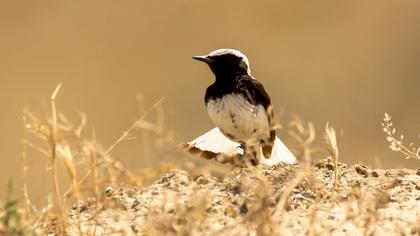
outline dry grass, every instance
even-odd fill
[[[313,161],[312,156],[316,149],[313,145],[316,138],[314,124],[293,116],[288,128],[297,148],[298,165],[279,165],[270,167],[254,166],[248,157],[229,157],[219,154],[199,153],[187,148],[170,132],[164,126],[164,111],[161,99],[145,112],[142,96],[138,96],[140,116],[109,148],[102,148],[97,141],[93,129],[90,136],[86,134],[86,116],[82,114],[76,125],[56,108],[56,100],[61,86],[57,86],[51,97],[51,112],[46,120],[39,119],[26,108],[24,112],[24,125],[29,135],[25,137],[22,157],[23,195],[22,207],[9,198],[0,210],[0,215],[8,220],[0,226],[0,233],[17,231],[21,235],[37,234],[104,235],[242,235],[250,233],[256,235],[323,235],[327,234],[346,235],[382,235],[390,232],[408,235],[419,233],[420,212],[415,210],[420,208],[416,194],[420,194],[420,174],[407,170],[372,170],[363,165],[349,166],[339,162],[339,139],[334,128],[326,124],[324,138],[328,155],[325,160]],[[163,165],[155,170],[133,171],[111,156],[111,152],[118,144],[133,137],[135,130],[141,130],[146,144],[152,133],[158,142],[173,152],[182,154],[185,171],[175,170],[172,165]],[[51,181],[52,196],[46,205],[40,209],[34,206],[28,196],[25,180],[28,169],[26,152],[27,148],[32,148],[48,158]],[[383,124],[391,149],[402,153],[410,158],[418,159],[419,149],[407,148],[402,144],[402,138],[396,139],[391,118],[386,114]],[[273,114],[270,120],[273,131],[282,126]],[[154,122],[145,119],[153,111],[158,119]],[[64,173],[69,181],[64,181],[58,177],[57,172]],[[153,179],[160,179],[148,186],[144,184]],[[232,166],[217,164],[229,162]],[[145,155],[151,154],[146,150]]]
[[[286,185],[282,195],[279,201],[276,206],[275,211],[276,212],[281,215],[283,211],[286,207],[291,194],[300,183],[307,177],[313,183],[313,177],[311,169],[311,156],[312,150],[311,146],[315,138],[315,129],[313,123],[310,122],[305,126],[304,122],[298,117],[294,115],[294,118],[289,125],[295,128],[296,131],[291,130],[290,133],[300,147],[300,154],[298,157],[301,163],[300,168],[295,177],[288,185]]]
[[[408,146],[404,145],[403,140],[404,142],[404,136],[403,134],[399,135],[399,138],[396,134],[396,129],[393,124],[391,120],[391,116],[389,114],[385,113],[384,119],[382,125],[383,131],[384,131],[386,135],[386,139],[389,143],[389,147],[392,151],[401,153],[402,154],[408,159],[415,159],[420,160],[420,147],[416,147],[412,141]]]
[[[46,233],[51,230],[55,232],[64,232],[68,228],[67,215],[70,205],[79,208],[78,202],[83,198],[93,198],[97,204],[103,200],[102,189],[110,185],[114,186],[118,184],[120,186],[142,185],[148,179],[155,178],[168,170],[167,166],[153,172],[134,173],[121,162],[112,158],[109,153],[121,142],[128,139],[134,129],[152,110],[157,110],[163,100],[161,99],[147,111],[108,148],[104,149],[96,142],[94,131],[91,138],[85,136],[86,115],[82,115],[78,125],[72,124],[64,114],[58,112],[55,103],[61,84],[54,91],[51,97],[51,110],[50,117],[44,121],[39,119],[26,108],[23,113],[24,125],[28,133],[38,140],[30,141],[33,137],[28,137],[23,141],[26,149],[31,147],[50,159],[50,169],[54,200],[42,209],[36,209],[28,197],[26,183],[24,189],[25,208],[33,223],[33,228]],[[56,173],[62,169],[66,172],[70,185],[66,187]],[[23,174],[24,181],[28,167],[26,163],[26,151],[22,154]],[[45,146],[37,145],[39,139]],[[69,189],[64,194],[60,193],[65,188]],[[81,234],[80,218],[78,227]]]
[[[325,132],[324,139],[326,143],[328,152],[329,152],[331,158],[332,158],[334,166],[334,190],[337,190],[337,186],[339,179],[338,158],[339,154],[338,143],[336,132],[331,126],[330,126],[328,122],[325,128]]]

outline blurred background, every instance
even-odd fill
[[[390,151],[381,128],[384,112],[390,113],[398,130],[405,134],[407,142],[420,143],[420,92],[420,2],[415,0],[397,1],[392,0],[360,1],[266,1],[262,4],[256,1],[199,1],[195,0],[113,1],[109,0],[85,1],[0,1],[0,131],[0,169],[1,193],[7,177],[13,177],[19,187],[21,182],[21,165],[22,141],[25,137],[22,122],[22,110],[26,107],[43,119],[49,111],[49,97],[56,86],[62,82],[63,86],[57,99],[59,110],[76,119],[81,112],[87,113],[89,130],[94,127],[98,141],[108,148],[139,116],[139,105],[136,99],[137,94],[143,94],[146,109],[163,96],[167,128],[181,140],[189,141],[213,127],[207,115],[203,101],[204,91],[214,78],[206,66],[191,59],[192,55],[203,54],[218,48],[236,48],[244,52],[250,59],[253,75],[264,84],[278,110],[284,108],[283,122],[287,123],[291,114],[297,114],[307,121],[313,121],[318,131],[322,131],[327,121],[344,133],[340,146],[340,160],[347,163],[363,162],[373,167],[392,168],[402,167],[420,168],[419,161],[406,160],[399,154]],[[125,142],[113,150],[112,155],[134,168],[155,167],[161,157],[149,147],[153,160],[144,157],[145,150],[141,138]],[[50,178],[46,171],[46,160],[32,150],[28,150],[29,186],[36,196],[41,197],[45,183]],[[290,139],[285,128],[280,135],[290,145]],[[318,132],[318,143],[322,144],[320,132]]]

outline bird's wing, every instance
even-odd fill
[[[273,115],[273,110],[269,108],[271,104],[270,98],[268,94],[265,90],[262,84],[251,76],[247,75],[239,78],[237,82],[237,86],[239,93],[247,99],[247,101],[254,105],[262,105],[266,111],[269,124],[271,125],[271,119]],[[266,144],[263,148],[264,156],[268,159],[270,159],[270,152],[271,154],[273,149],[276,136],[276,130],[271,128],[270,129],[269,139],[265,140]]]
[[[271,103],[270,98],[268,94],[265,90],[263,85],[252,77],[248,75],[247,75],[240,77],[237,82],[237,89],[238,93],[242,94],[247,100],[249,102],[254,105],[261,105],[267,110]]]

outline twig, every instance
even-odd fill
[[[389,114],[385,113],[384,121],[382,124],[383,130],[387,136],[386,139],[389,143],[389,147],[392,151],[397,152],[399,152],[405,155],[407,159],[415,159],[420,160],[420,147],[414,147],[412,142],[407,148],[403,143],[404,135],[401,134],[399,139],[395,137],[396,132],[396,128],[393,127],[393,124],[391,120],[391,116]]]

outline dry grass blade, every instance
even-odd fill
[[[80,200],[80,193],[79,186],[77,182],[77,174],[76,169],[74,163],[74,159],[73,154],[71,148],[67,145],[59,145],[57,149],[57,156],[62,160],[67,171],[68,175],[70,178],[71,184],[73,191],[72,195],[76,196],[76,200]]]
[[[137,125],[137,123],[138,123],[144,120],[151,111],[157,109],[161,104],[165,98],[163,97],[159,100],[147,111],[135,122],[124,132],[122,136],[121,136],[105,151],[105,155],[109,154],[115,147],[117,145],[122,141],[128,136],[130,135],[134,128],[135,129]]]
[[[292,115],[292,120],[289,124],[289,127],[292,128],[289,132],[289,135],[294,138],[294,139],[298,146],[299,156],[298,154],[298,159],[303,160],[305,160],[305,158],[310,157],[314,150],[311,146],[313,142],[315,139],[315,128],[313,122],[307,122],[306,126],[305,124],[300,117],[296,115]]]
[[[309,121],[306,125],[298,116],[293,116],[293,120],[290,122],[289,126],[295,127],[296,131],[290,131],[291,136],[294,137],[295,141],[299,144],[300,148],[301,158],[300,167],[296,174],[294,178],[289,184],[285,186],[283,193],[274,210],[275,213],[281,215],[286,207],[288,200],[290,196],[294,190],[304,179],[308,178],[313,180],[313,174],[311,168],[311,154],[313,150],[311,146],[315,138],[315,129],[313,123]]]
[[[36,216],[37,212],[37,211],[35,207],[31,202],[28,194],[28,190],[26,182],[26,177],[28,169],[27,161],[26,152],[28,145],[24,143],[23,150],[22,155],[21,153],[22,175],[23,188],[22,186],[23,193],[24,205],[25,212],[27,215],[27,217],[32,219]]]
[[[56,160],[57,156],[57,112],[56,107],[55,100],[61,87],[60,83],[55,89],[51,97],[51,108],[52,120],[50,128],[50,134],[49,139],[51,156],[51,162],[52,174],[53,184],[55,196],[55,203],[56,201],[55,207],[57,211],[58,214],[63,221],[62,221],[65,225],[65,219],[62,207],[62,201],[59,186],[57,172]]]
[[[333,186],[335,191],[337,189],[337,185],[339,173],[338,164],[338,159],[339,153],[337,137],[335,129],[328,124],[330,123],[327,123],[325,129],[324,140],[327,146],[327,149],[333,161],[334,167],[334,182]]]
[[[144,130],[143,129],[140,133],[141,136],[140,141],[143,148],[143,155],[145,163],[145,165],[150,166],[152,165],[154,160],[153,161],[152,154],[153,156],[152,141],[150,135],[151,134]],[[137,103],[138,107],[139,116],[143,115],[145,110],[145,104],[144,99],[145,101],[143,94],[139,93],[136,96]]]
[[[94,189],[94,193],[96,202],[98,202],[99,198],[99,193],[98,178],[98,174],[97,165],[98,157],[97,152],[93,149],[97,146],[96,143],[96,135],[94,130],[94,128],[92,132],[93,134],[93,141],[92,146],[89,146],[88,150],[89,162],[89,166],[91,174],[91,183]]]

